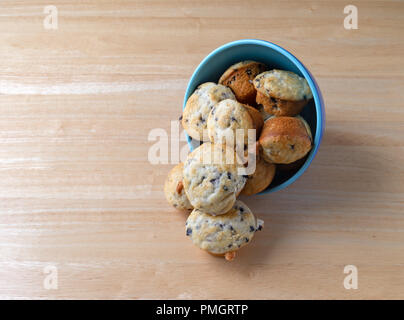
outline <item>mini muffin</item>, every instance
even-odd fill
[[[256,163],[256,167],[255,172],[251,175],[249,175],[248,179],[241,193],[245,195],[253,195],[258,193],[264,190],[269,186],[273,179],[275,175],[275,165],[271,163],[264,161],[261,157],[257,157]]]
[[[244,104],[245,109],[246,108],[250,115],[253,120],[254,126],[254,127],[256,130],[256,139],[258,140],[259,137],[261,133],[264,123],[263,117],[259,111],[253,107],[250,106],[246,104]]]
[[[189,200],[193,207],[205,212],[215,215],[223,214],[232,208],[236,200],[236,196],[240,193],[246,182],[248,176],[239,175],[239,171],[243,168],[241,161],[233,149],[223,145],[216,145],[206,142],[189,154],[184,164],[183,175],[183,180],[184,188]]]
[[[230,210],[224,214],[219,216],[215,216],[201,211],[197,209],[193,209],[186,222],[186,235],[190,237],[193,243],[198,247],[212,254],[224,256],[228,260],[234,259],[236,251],[247,244],[251,241],[256,231],[261,230],[263,226],[263,221],[255,218],[250,209],[242,201],[236,201]]]
[[[272,117],[265,122],[263,130],[259,140],[259,143],[262,149],[262,157],[269,162],[281,164],[288,164],[296,161],[304,157],[311,149],[312,145],[312,141],[310,129],[307,123],[300,117]]]
[[[167,201],[173,206],[178,209],[183,210],[192,210],[193,208],[187,197],[183,187],[183,163],[181,163],[172,168],[167,177],[164,186],[164,191]]]
[[[256,91],[252,82],[255,77],[267,69],[265,65],[259,62],[251,61],[243,61],[229,67],[219,79],[219,83],[227,86],[231,88],[235,95],[237,100],[242,103],[251,104],[255,104],[256,95]]]
[[[263,105],[267,113],[278,116],[294,116],[300,113],[302,109],[308,102],[313,97],[309,86],[306,79],[299,76],[293,72],[274,69],[257,75],[253,82],[254,86],[257,91],[256,100],[257,104]]]
[[[208,83],[201,84],[188,99],[182,116],[182,123],[183,127],[189,136],[190,136],[194,139],[201,141],[208,141],[209,139],[207,132],[207,120],[210,112],[214,105],[223,100],[228,99],[236,99],[231,89],[225,86],[211,82],[206,82]]]
[[[213,108],[209,115],[207,123],[208,132],[211,143],[223,144],[227,144],[231,147],[235,146],[237,129],[239,130],[238,134],[244,134],[243,146],[248,144],[248,129],[255,129],[253,120],[250,114],[243,104],[231,99],[227,99],[220,102]]]

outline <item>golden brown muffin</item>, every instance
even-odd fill
[[[178,209],[183,210],[190,210],[194,208],[189,201],[184,190],[183,185],[183,163],[181,163],[172,168],[167,177],[165,183],[164,187],[164,191],[167,201],[173,206]]]
[[[259,142],[262,149],[262,157],[269,162],[281,164],[289,164],[302,158],[311,150],[312,142],[310,128],[301,117],[271,117],[265,123]]]
[[[255,104],[256,92],[252,81],[257,75],[261,73],[267,69],[265,65],[259,62],[252,61],[248,60],[249,61],[243,61],[233,65],[227,69],[219,79],[219,83],[227,86],[231,88],[235,95],[237,100],[242,103],[251,104]]]
[[[256,99],[257,104],[263,105],[267,113],[277,116],[294,116],[300,113],[302,109],[312,97],[311,91],[306,79],[301,77],[294,73],[289,71],[279,70],[274,69],[274,70],[264,72],[256,76],[253,82],[256,90],[257,90]]]
[[[222,215],[216,216],[194,209],[186,221],[186,235],[191,238],[192,242],[198,247],[216,256],[225,256],[226,260],[233,260],[235,256],[235,252],[242,247],[250,243],[256,231],[261,230],[264,223],[262,220],[256,219],[250,209],[241,201],[236,201],[229,211]]]
[[[260,112],[256,109],[255,108],[248,105],[244,104],[244,106],[247,110],[251,117],[253,121],[254,127],[256,130],[256,139],[258,140],[259,137],[261,133],[264,123],[264,122],[263,118]]]
[[[275,175],[275,165],[271,163],[264,161],[261,157],[257,157],[256,164],[256,168],[254,173],[248,177],[248,179],[241,193],[245,195],[253,195],[258,193],[264,190],[269,186],[273,179]]]

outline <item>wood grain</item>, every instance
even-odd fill
[[[56,0],[52,1],[2,0],[0,14],[0,298],[152,299],[157,298],[211,299],[215,298],[266,299],[338,298],[345,299],[404,299],[404,63],[404,1],[355,1],[359,11],[359,30],[345,30],[343,26],[345,1],[210,1]],[[322,146],[309,170],[294,184],[285,190],[267,196],[243,197],[255,214],[266,221],[266,227],[232,264],[208,255],[195,248],[184,233],[185,215],[169,207],[165,200],[162,187],[166,174],[173,165],[151,165],[147,158],[149,146],[148,134],[152,128],[170,129],[170,121],[178,119],[187,81],[201,59],[219,45],[241,38],[259,38],[274,42],[291,51],[304,62],[318,80],[326,102],[327,126]],[[59,30],[43,29],[44,5],[56,4],[59,14]],[[343,285],[345,265],[356,265],[359,273],[359,290],[346,290]],[[57,266],[59,279],[57,290],[44,290],[44,269],[47,265]]]

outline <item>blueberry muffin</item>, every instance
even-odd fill
[[[193,207],[205,212],[215,215],[223,214],[232,208],[236,200],[236,196],[240,193],[246,182],[248,176],[238,175],[243,167],[240,159],[236,154],[234,150],[224,145],[216,145],[206,142],[189,154],[184,164],[183,175],[183,182],[185,191]]]
[[[256,91],[252,82],[255,77],[267,69],[265,65],[259,62],[251,61],[243,61],[229,67],[219,79],[219,83],[227,86],[231,88],[235,95],[237,100],[242,103],[251,104],[255,104],[256,95]]]
[[[274,69],[257,75],[253,82],[254,86],[257,91],[256,100],[257,104],[261,104],[267,113],[278,116],[294,116],[300,113],[302,109],[308,102],[313,97],[309,85],[305,79],[292,72]]]
[[[263,130],[259,140],[259,143],[262,149],[262,156],[266,161],[279,164],[288,164],[296,161],[302,158],[311,150],[312,144],[312,140],[310,128],[303,118],[299,117],[272,117],[265,122]]]
[[[254,122],[247,109],[244,105],[234,100],[228,99],[220,102],[213,108],[209,115],[207,123],[209,138],[212,143],[223,144],[227,144],[231,147],[235,147],[236,135],[237,130],[244,134],[243,146],[248,144],[248,129],[255,129]]]
[[[208,83],[201,84],[188,99],[182,116],[182,125],[187,134],[194,139],[201,141],[208,141],[209,139],[207,133],[207,124],[208,116],[214,105],[223,100],[228,99],[236,99],[231,89],[225,86],[211,82],[206,82]]]
[[[183,163],[181,163],[172,168],[167,177],[164,186],[164,190],[165,196],[168,202],[174,207],[181,210],[192,210],[193,208],[187,197],[183,187]]]
[[[235,256],[235,252],[242,247],[248,244],[252,239],[256,231],[261,230],[263,226],[263,221],[255,218],[250,209],[242,201],[236,201],[229,211],[222,215],[216,216],[194,209],[189,216],[186,222],[186,235],[190,237],[192,241],[196,246],[213,254],[223,256],[228,260],[233,260]]]
[[[257,157],[256,163],[256,167],[255,172],[251,175],[249,175],[248,179],[241,193],[245,195],[253,195],[258,193],[264,190],[269,186],[273,179],[275,175],[275,165],[266,161],[264,161],[261,157]]]

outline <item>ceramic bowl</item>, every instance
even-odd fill
[[[214,50],[204,58],[195,70],[190,79],[185,94],[183,105],[184,109],[187,100],[199,84],[206,82],[217,82],[220,77],[228,67],[238,62],[245,60],[253,60],[265,63],[271,69],[279,69],[292,71],[303,77],[307,80],[313,94],[313,99],[304,108],[300,115],[307,121],[310,126],[313,136],[313,147],[299,168],[291,171],[285,171],[277,170],[277,174],[268,188],[259,194],[264,194],[277,191],[285,188],[298,179],[307,169],[313,160],[319,148],[323,136],[325,121],[324,102],[319,88],[313,76],[303,64],[292,54],[278,45],[263,40],[245,39],[228,43]],[[187,135],[187,140],[191,151],[200,143],[193,140]]]

